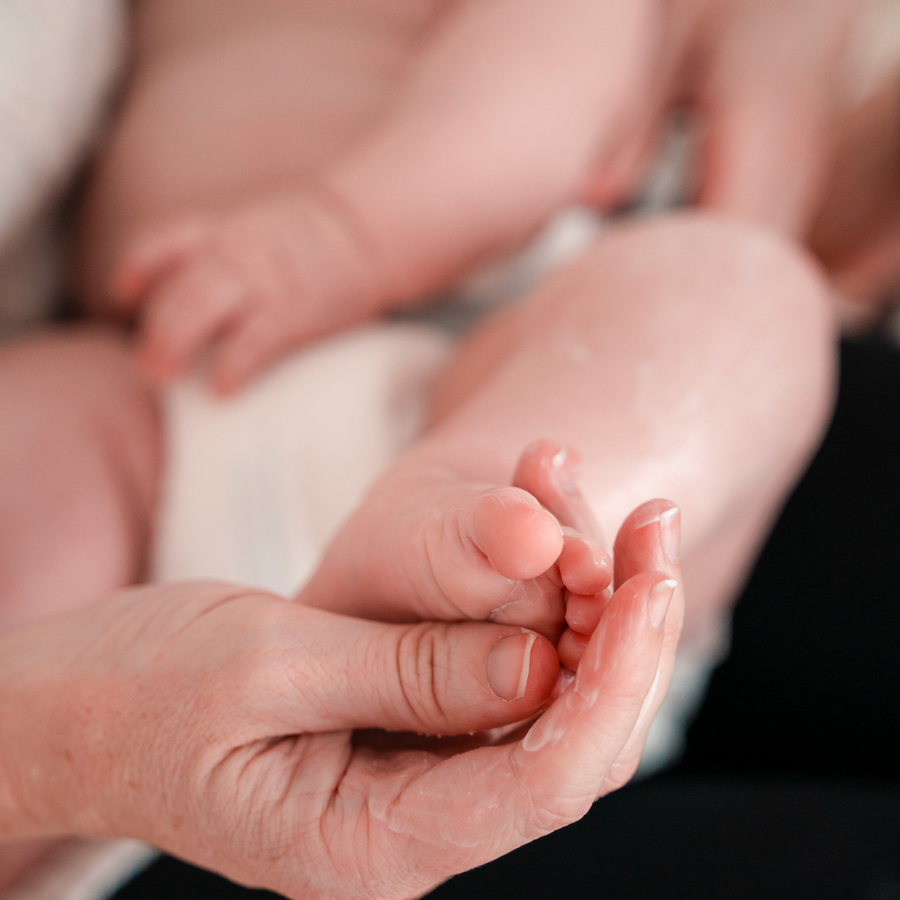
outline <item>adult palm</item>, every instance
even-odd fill
[[[595,798],[628,780],[637,762],[646,727],[667,681],[680,625],[681,592],[660,621],[672,592],[664,574],[643,571],[624,583],[609,603],[579,665],[576,678],[524,735],[511,735],[506,744],[410,746],[392,731],[452,734],[508,726],[541,711],[557,681],[558,661],[551,643],[514,626],[479,623],[387,625],[340,616],[267,595],[213,583],[131,589],[96,605],[5,637],[0,658],[0,839],[65,834],[135,836],[246,883],[271,888],[292,897],[411,897],[449,876],[493,858],[581,816]],[[496,645],[510,640],[523,651],[525,693],[509,702],[493,692],[498,672],[487,659]]]

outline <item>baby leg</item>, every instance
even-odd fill
[[[155,403],[150,392],[138,380],[123,342],[100,332],[82,331],[56,334],[9,344],[0,353],[0,473],[0,634],[98,598],[141,577],[154,509],[161,454]]]
[[[0,351],[0,497],[0,635],[93,600],[140,578],[154,510],[160,451],[155,404],[134,373],[124,345],[107,334],[86,331],[55,334],[9,344]],[[57,842],[31,840],[0,844],[0,891],[13,884]]]
[[[395,608],[414,599],[440,615],[444,607],[415,574],[449,566],[462,596],[471,587],[474,570],[484,563],[486,544],[464,530],[470,562],[437,542],[420,541],[413,524],[428,516],[446,517],[448,535],[459,539],[459,510],[488,485],[508,485],[522,448],[543,437],[579,449],[584,458],[580,482],[603,534],[612,537],[633,507],[653,496],[669,497],[681,507],[685,529],[681,551],[690,598],[685,626],[687,637],[698,640],[711,633],[724,604],[732,597],[772,516],[817,441],[829,410],[833,373],[833,331],[827,289],[807,260],[786,243],[750,227],[708,215],[684,215],[632,224],[602,237],[586,256],[552,278],[515,310],[487,323],[459,352],[445,374],[435,400],[436,421],[420,442],[390,469],[333,545],[309,588],[316,602],[362,613],[364,604],[390,597]],[[547,545],[532,558],[537,568],[563,546],[559,536],[551,551],[551,528],[531,506],[534,531]],[[495,566],[514,594],[530,571],[510,572]],[[493,540],[515,546],[519,534],[495,525]],[[514,598],[491,596],[499,607]]]

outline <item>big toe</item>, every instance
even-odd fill
[[[471,514],[471,532],[474,543],[487,558],[492,568],[503,577],[516,580],[527,580],[536,578],[553,566],[563,549],[563,534],[559,524],[552,514],[543,509],[536,499],[527,492],[516,488],[498,488],[476,498]]]

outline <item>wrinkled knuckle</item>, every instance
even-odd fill
[[[617,710],[624,719],[635,716],[642,708],[652,687],[655,670],[648,665],[632,673],[627,682],[620,686],[618,697],[609,704]]]
[[[528,831],[532,838],[549,834],[569,825],[583,817],[591,806],[590,801],[579,798],[566,799],[562,798],[555,798],[551,804],[545,803],[534,805],[529,816]]]
[[[448,724],[448,718],[442,701],[443,689],[449,670],[449,660],[445,642],[441,640],[442,626],[420,625],[408,629],[399,640],[397,650],[397,669],[404,702],[413,725],[423,733],[435,733],[445,731]]]
[[[611,793],[623,787],[632,780],[640,764],[640,753],[634,752],[619,760],[612,766],[608,775],[604,780],[598,797]]]

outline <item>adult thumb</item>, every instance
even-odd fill
[[[290,683],[277,691],[281,733],[305,733],[367,728],[434,734],[461,734],[498,727],[523,720],[541,710],[556,683],[560,666],[555,648],[545,637],[520,627],[485,623],[422,623],[396,626],[290,605],[296,621],[292,639],[286,634],[279,654],[269,657],[268,665],[277,664]]]

